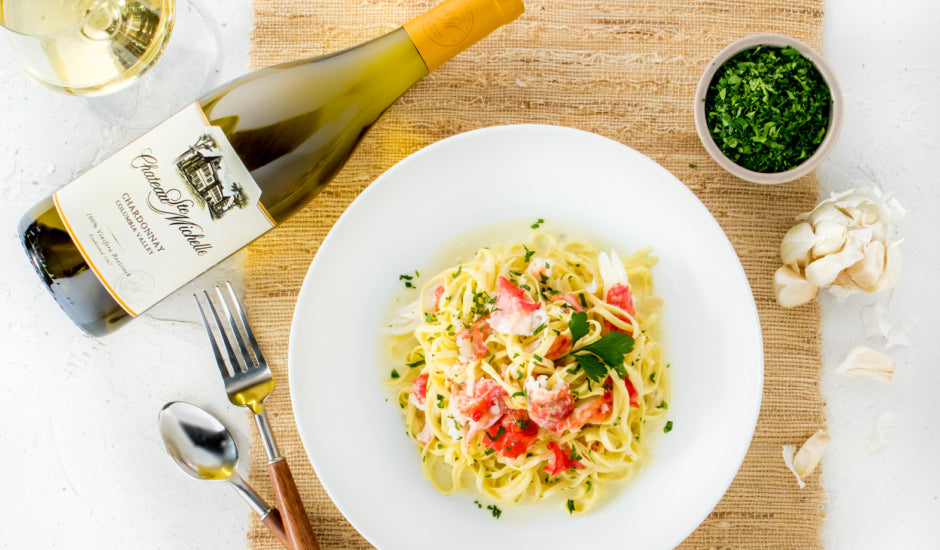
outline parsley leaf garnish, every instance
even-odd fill
[[[581,367],[589,379],[595,382],[600,382],[602,378],[606,376],[607,372],[607,368],[603,362],[593,355],[588,354],[577,355],[578,362]]]
[[[545,220],[541,218],[539,218],[535,223],[530,226],[533,229],[537,229],[543,224]]]
[[[673,426],[673,421],[669,420],[671,421],[667,421],[664,427],[664,433],[668,433],[672,430]]]
[[[572,315],[569,321],[569,327],[572,337],[572,346],[581,338],[589,332],[589,324],[587,320],[587,314],[584,312],[577,312]]]
[[[588,351],[595,354],[611,367],[616,368],[623,365],[624,360],[624,356],[632,351],[634,343],[633,337],[624,333],[617,331],[612,331],[604,336],[600,339],[582,348],[582,350]]]

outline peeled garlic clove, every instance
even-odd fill
[[[851,224],[853,220],[828,200],[821,203],[809,213],[802,214],[796,217],[797,220],[805,220],[814,226],[818,225],[821,221],[829,221],[845,225]]]
[[[817,296],[818,287],[810,283],[788,265],[780,267],[775,273],[774,278],[774,291],[777,301],[781,306],[789,308],[795,307],[809,302]]]
[[[846,269],[846,273],[860,286],[865,289],[873,287],[878,281],[885,269],[885,249],[884,244],[878,241],[874,241],[864,245],[863,250],[864,257],[861,260]]]
[[[805,276],[808,281],[818,287],[825,286],[831,284],[842,271],[853,264],[862,259],[864,255],[860,248],[853,243],[851,247],[848,241],[842,251],[824,256],[815,260],[808,265],[805,270]]]
[[[805,478],[813,472],[821,460],[824,453],[831,439],[830,437],[824,430],[820,429],[812,436],[807,440],[796,454],[793,463],[795,471],[801,478]]]
[[[900,275],[902,264],[902,258],[899,246],[901,241],[897,241],[890,244],[885,251],[885,266],[883,271],[877,282],[867,291],[872,292],[878,292],[892,288],[898,280]]]
[[[873,230],[870,226],[849,226],[846,231],[846,236],[847,240],[856,242],[860,248],[863,243],[872,242],[874,233]]]
[[[850,350],[846,357],[836,370],[840,373],[855,377],[872,378],[884,381],[890,381],[893,377],[896,365],[890,358],[868,347],[860,346]]]
[[[803,222],[791,228],[786,234],[781,242],[780,251],[781,259],[784,265],[788,265],[796,267],[801,267],[807,265],[810,260],[810,251],[814,246],[816,242],[816,238],[813,228],[809,223]]]
[[[806,487],[803,479],[811,474],[818,465],[831,439],[830,437],[824,430],[820,429],[804,443],[797,453],[795,445],[787,445],[783,446],[783,457],[785,463],[797,479],[800,488]]]
[[[816,258],[840,251],[845,243],[847,236],[847,230],[845,225],[831,221],[821,221],[814,226],[814,232],[815,242],[812,248],[812,257]]]
[[[795,469],[793,463],[796,451],[796,445],[784,445],[782,449],[782,453],[785,465],[787,466],[796,478],[799,486],[801,489],[805,487],[805,483]]]

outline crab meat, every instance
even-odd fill
[[[423,373],[414,380],[412,384],[412,390],[409,396],[409,401],[418,409],[423,411],[425,410],[427,386],[429,377],[429,373]]]
[[[481,318],[468,327],[463,327],[456,333],[456,342],[459,347],[459,354],[458,358],[461,363],[467,363],[480,360],[484,357],[487,351],[487,340],[490,334],[490,329],[486,322],[486,318]]]
[[[477,433],[490,427],[508,410],[506,399],[509,395],[497,383],[488,378],[484,378],[455,385],[452,393],[450,406],[452,414],[457,421],[467,426],[466,442],[471,441]]]
[[[495,305],[495,310],[489,317],[487,322],[494,331],[501,334],[527,336],[532,334],[541,325],[547,323],[548,317],[541,305],[530,300],[521,289],[501,275],[498,280],[498,290]]]
[[[566,382],[560,382],[551,390],[547,389],[547,379],[544,375],[537,378],[528,378],[524,385],[529,402],[528,410],[530,418],[538,425],[559,435],[565,430],[567,417],[574,411],[574,399]]]

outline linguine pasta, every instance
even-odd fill
[[[397,362],[390,379],[403,413],[407,431],[418,443],[425,475],[445,494],[469,485],[502,504],[537,501],[559,497],[570,513],[583,513],[597,502],[606,484],[630,477],[649,456],[647,441],[668,408],[669,373],[657,338],[662,301],[654,294],[651,267],[656,261],[647,248],[622,259],[614,252],[600,252],[584,241],[560,241],[544,231],[535,231],[528,241],[479,249],[471,260],[446,269],[424,282],[417,300],[399,311],[399,318],[390,326],[392,355]]]

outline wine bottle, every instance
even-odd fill
[[[522,0],[447,0],[390,33],[345,50],[315,58],[287,63],[249,73],[209,93],[35,206],[20,221],[19,232],[31,262],[57,302],[79,327],[95,336],[110,333],[302,208],[337,174],[363,136],[389,106],[430,71],[524,11]]]

